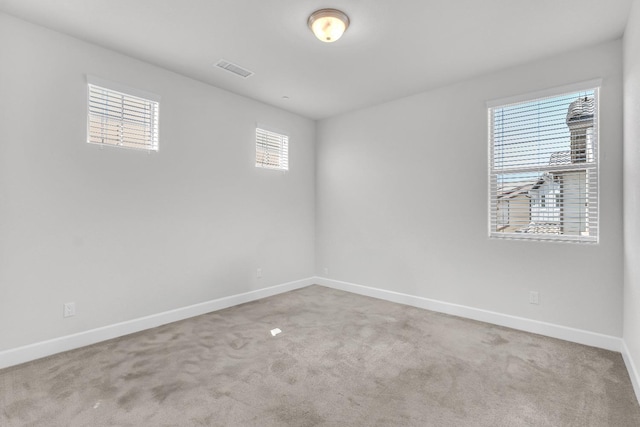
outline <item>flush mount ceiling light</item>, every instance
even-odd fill
[[[334,9],[321,9],[312,13],[308,19],[308,25],[309,27],[318,39],[324,42],[333,42],[339,39],[349,26],[349,18],[344,12]]]

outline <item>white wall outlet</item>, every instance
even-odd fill
[[[256,273],[256,277],[258,278],[262,278],[262,268],[257,268]]]
[[[67,303],[64,303],[63,308],[63,317],[68,317],[75,316],[76,313],[75,302],[71,302]]]
[[[532,304],[539,304],[539,292],[537,291],[530,291],[529,294],[529,303]]]
[[[324,267],[323,270],[323,275],[326,277],[328,277],[329,273],[329,269],[328,267]]]

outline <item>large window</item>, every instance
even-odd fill
[[[134,89],[124,88],[115,83],[109,82],[92,77],[88,77],[88,109],[87,142],[103,145],[158,151],[158,141],[159,97],[152,94],[143,93]]]
[[[553,95],[535,96],[525,100],[498,101],[489,104],[490,222],[490,237],[504,238],[588,242],[598,242],[598,82],[590,82],[589,88],[557,92]]]
[[[256,130],[256,167],[284,170],[288,170],[288,136],[286,135],[266,130],[258,127]]]

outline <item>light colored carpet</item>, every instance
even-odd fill
[[[318,286],[310,287],[142,332],[0,371],[0,425],[5,426],[176,426],[581,426],[640,426],[640,410],[620,354],[351,294]],[[283,332],[273,338],[269,330],[279,327]]]

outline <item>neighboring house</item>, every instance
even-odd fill
[[[546,172],[535,184],[529,192],[530,202],[530,222],[534,224],[542,225],[546,228],[535,232],[541,232],[557,234],[561,234],[562,218],[562,175],[554,173]]]
[[[498,231],[509,232],[517,232],[520,227],[524,224],[529,224],[531,221],[531,213],[529,192],[536,183],[535,182],[521,183],[512,183],[499,189],[498,203],[497,208],[497,217]]]
[[[566,121],[570,131],[570,150],[555,152],[550,155],[549,165],[558,165],[558,171],[547,171],[536,179],[528,182],[511,183],[499,188],[497,206],[498,230],[506,232],[580,235],[587,232],[587,221],[576,221],[576,218],[588,218],[589,202],[586,196],[589,183],[587,173],[583,170],[571,170],[571,165],[593,161],[594,101],[593,97],[584,97],[572,102],[568,109]]]

